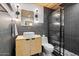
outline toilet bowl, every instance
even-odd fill
[[[43,51],[44,55],[48,56],[52,56],[52,53],[54,49],[54,46],[48,43],[48,38],[44,36],[42,38],[42,45],[44,48],[44,53]]]
[[[53,53],[54,47],[50,44],[44,44],[43,47],[44,45],[45,52],[44,52],[46,56],[52,56],[52,51]]]

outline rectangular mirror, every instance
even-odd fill
[[[34,22],[34,12],[32,11],[30,11],[22,9],[21,12],[21,26],[32,26]]]

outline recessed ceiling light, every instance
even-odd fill
[[[60,25],[60,23],[58,22],[56,22],[52,24],[56,25]]]

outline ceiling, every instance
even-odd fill
[[[4,7],[0,4],[0,12],[7,12]]]
[[[59,8],[60,8],[61,3],[35,3],[38,5],[49,8],[55,10]]]

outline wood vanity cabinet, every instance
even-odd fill
[[[33,55],[39,53],[43,52],[42,51],[42,41],[41,36],[37,35],[34,36],[36,37],[29,39],[30,38],[26,38],[21,35],[17,37],[16,40],[16,56],[28,56]]]

